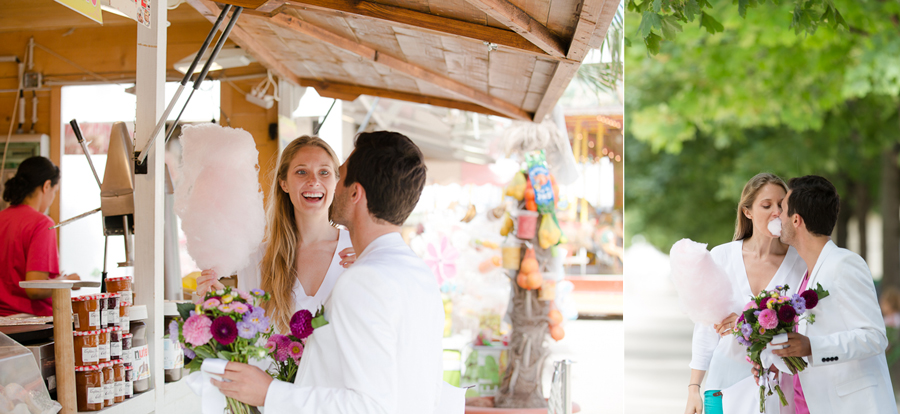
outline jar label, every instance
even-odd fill
[[[126,381],[125,384],[125,395],[129,397],[133,396],[133,381]]]
[[[99,362],[99,352],[98,347],[82,347],[82,361],[86,363],[89,362]]]
[[[103,387],[88,387],[87,390],[87,404],[101,404],[104,402]]]
[[[133,363],[134,371],[136,372],[134,380],[137,381],[150,378],[149,355],[149,349],[148,345],[143,345],[132,348]]]
[[[109,360],[110,354],[110,347],[108,342],[107,344],[99,346],[99,357],[100,359]]]
[[[74,329],[76,330],[80,329],[80,319],[78,313],[73,313],[73,317]]]
[[[92,326],[99,326],[101,323],[101,319],[99,310],[95,311],[88,312],[89,316],[89,325]]]
[[[129,350],[122,350],[121,354],[121,358],[124,364],[131,364],[133,361],[132,354],[133,356],[131,349],[127,349]]]
[[[115,384],[114,393],[115,391],[115,397],[122,397],[126,395],[125,392],[125,381],[116,381]]]
[[[107,321],[108,319],[108,324],[118,324],[119,322],[119,312],[118,308],[114,308],[116,309],[111,309],[106,312],[108,312]]]
[[[168,338],[163,339],[164,351],[164,370],[175,369],[181,369],[184,365],[184,354],[179,342]]]
[[[115,396],[114,383],[110,382],[111,383],[105,383],[103,386],[103,399],[106,400],[113,400]]]
[[[107,327],[108,323],[108,314],[109,316],[108,310],[104,309],[97,312],[100,314],[99,323],[101,325],[101,329]]]
[[[111,359],[119,359],[119,358],[122,354],[122,343],[119,341],[114,341],[110,343],[110,353],[111,357],[114,357]]]
[[[120,302],[124,302],[126,303],[133,304],[134,303],[132,299],[132,291],[130,290],[125,290],[127,291],[122,291],[118,292],[120,295]]]

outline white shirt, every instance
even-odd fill
[[[433,414],[441,395],[442,374],[442,341],[444,313],[439,287],[431,270],[409,248],[398,233],[389,233],[374,240],[338,280],[325,306],[325,317],[329,324],[316,329],[309,339],[299,366],[295,385],[274,380],[268,388],[264,407],[268,414],[295,413],[326,413]]]
[[[314,314],[324,303],[333,289],[338,278],[345,270],[340,264],[341,259],[339,253],[344,249],[352,246],[349,234],[346,230],[340,229],[338,243],[325,276],[316,294],[311,297],[306,293],[301,283],[295,281],[293,290],[294,306],[290,314],[303,309],[308,310]],[[243,290],[248,291],[261,287],[260,265],[265,253],[266,243],[262,243],[257,251],[251,258],[251,265],[237,272],[239,287]]]
[[[731,334],[721,338],[710,325],[695,324],[692,340],[692,357],[689,368],[706,371],[705,386],[706,390],[723,390],[750,376],[750,364],[745,361],[746,348],[740,345]],[[743,241],[734,241],[713,248],[711,252],[714,261],[732,278],[740,297],[749,301],[751,296],[760,292],[752,293],[743,259],[742,248]],[[798,289],[807,267],[794,248],[790,246],[782,263],[765,289],[770,290],[780,285],[789,284],[791,294]],[[743,309],[732,310],[739,314]]]

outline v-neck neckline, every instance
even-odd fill
[[[772,290],[779,279],[779,275],[783,279],[783,273],[788,271],[793,265],[796,259],[800,255],[791,255],[791,247],[789,247],[782,262],[769,282],[764,289],[767,291]],[[749,291],[752,297],[760,293],[758,292],[753,292],[750,284],[749,277],[743,255],[743,249],[742,249],[744,240],[741,240],[737,245],[741,273],[744,275],[743,280],[747,291]]]
[[[297,286],[299,289],[299,293],[303,293],[304,297],[318,298],[318,297],[330,274],[333,274],[333,270],[334,266],[339,266],[339,261],[336,263],[335,258],[339,253],[339,249],[344,236],[342,231],[338,230],[339,234],[339,237],[336,243],[334,252],[332,254],[330,264],[326,270],[326,272],[320,284],[317,289],[315,294],[311,295],[308,294],[299,279],[297,277]]]

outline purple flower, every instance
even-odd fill
[[[238,334],[237,326],[234,320],[227,316],[221,316],[212,321],[211,329],[212,337],[218,342],[223,345],[229,345],[234,342]]]
[[[749,341],[742,337],[738,337],[737,340],[740,344],[746,347],[748,347],[752,344]]]
[[[759,316],[761,312],[761,311],[758,310],[753,312],[754,316],[759,317]]]
[[[186,342],[194,346],[200,346],[206,344],[212,337],[210,330],[212,322],[209,318],[204,315],[193,315],[185,323],[183,327],[183,335]]]
[[[749,336],[753,331],[752,327],[749,323],[745,323],[740,327],[742,335],[747,336]]]
[[[292,341],[288,337],[284,335],[277,334],[270,337],[274,342],[276,346],[276,351],[274,357],[275,361],[283,362],[287,360],[290,356],[289,352],[289,348]]]
[[[312,322],[312,315],[310,311],[304,309],[296,312],[292,317],[289,324],[291,333],[299,339],[306,339],[311,334],[313,330],[311,322]]]
[[[772,298],[771,297],[767,297],[763,299],[762,300],[759,305],[759,308],[762,309],[766,309],[767,307],[768,302],[772,300]]]
[[[793,323],[794,319],[797,314],[796,310],[791,306],[781,306],[777,312],[778,319],[785,323]]]
[[[183,349],[184,355],[186,358],[192,359],[196,357],[196,356],[195,352],[188,347],[184,347]]]
[[[252,323],[241,321],[242,322],[237,322],[236,327],[237,325],[238,335],[242,338],[248,339],[252,339],[257,335],[257,331]]]
[[[270,323],[269,318],[264,316],[265,312],[263,308],[259,307],[253,307],[249,312],[244,314],[243,321],[253,324],[258,332],[267,332],[269,328]]]
[[[172,320],[168,326],[169,336],[170,339],[174,341],[179,341],[179,325],[177,321],[176,320]]]
[[[811,290],[806,290],[799,295],[805,300],[806,309],[811,309],[815,308],[817,304],[819,299],[818,295],[815,291]]]
[[[760,313],[759,318],[759,322],[761,327],[765,329],[771,329],[775,328],[778,324],[778,316],[774,310],[770,309],[765,309]]]
[[[260,297],[261,297],[265,295],[265,293],[263,290],[259,289],[254,289],[250,292],[253,296]]]

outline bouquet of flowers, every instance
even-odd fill
[[[747,360],[760,365],[760,412],[764,412],[766,396],[773,396],[773,391],[778,393],[782,406],[788,403],[773,373],[769,372],[770,363],[763,363],[763,355],[768,344],[772,342],[776,335],[793,332],[801,319],[807,319],[810,324],[815,323],[815,315],[811,313],[804,315],[809,310],[814,308],[820,299],[826,298],[830,294],[819,284],[815,290],[808,290],[787,297],[788,285],[778,286],[772,291],[763,291],[749,301],[735,323],[734,333],[739,343],[747,348]],[[807,364],[801,357],[783,357],[783,361],[791,373],[795,375],[806,368]]]
[[[317,311],[315,316],[308,310],[299,310],[293,315],[289,324],[290,335],[274,334],[269,337],[266,346],[274,360],[274,372],[269,373],[276,379],[287,382],[295,381],[297,371],[307,338],[312,334],[313,330],[328,323],[324,317],[324,306]]]
[[[270,295],[259,289],[255,289],[249,293],[227,287],[222,290],[208,292],[201,304],[178,304],[179,316],[168,325],[169,338],[177,338],[184,348],[185,356],[193,360],[185,366],[193,372],[200,370],[203,360],[209,358],[218,358],[229,361],[247,363],[251,358],[262,359],[268,355],[268,349],[257,345],[261,338],[265,338],[270,332],[270,324],[260,303],[269,299]],[[258,409],[230,398],[226,398],[226,405],[232,414],[259,413]]]

